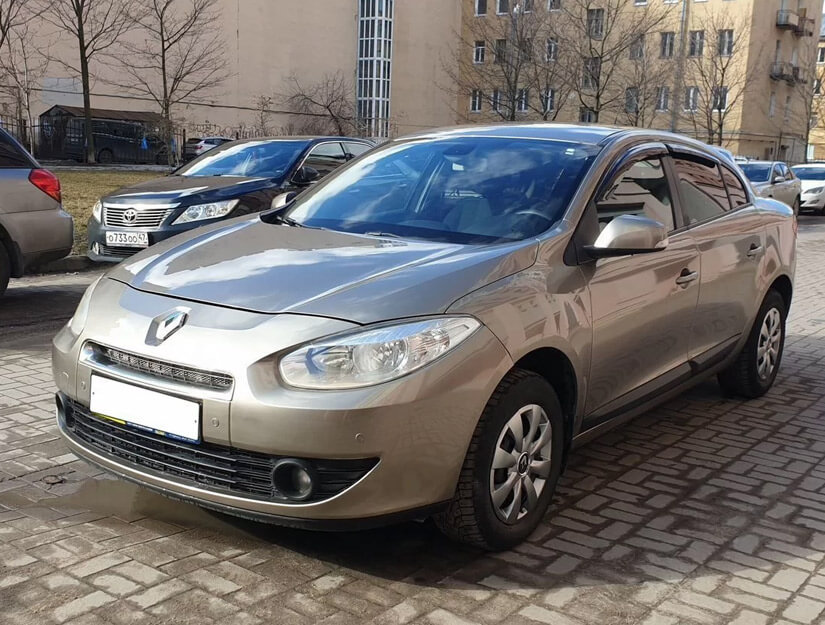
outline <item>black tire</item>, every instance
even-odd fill
[[[11,264],[9,256],[1,240],[0,243],[0,296],[2,296],[6,290],[10,279],[11,269]]]
[[[113,155],[112,151],[107,149],[103,149],[98,153],[97,160],[98,163],[105,164],[112,163],[114,159],[113,160]]]
[[[801,201],[800,197],[796,197],[794,201],[792,208],[793,213],[798,216],[800,212],[801,202]]]
[[[558,398],[552,386],[541,376],[522,370],[512,370],[500,383],[481,415],[467,452],[454,496],[447,509],[434,518],[436,525],[450,538],[474,546],[493,551],[506,550],[520,543],[532,533],[541,521],[551,501],[561,472],[564,444],[564,422]],[[533,508],[513,523],[507,523],[496,514],[490,491],[492,461],[502,432],[512,418],[524,407],[533,404],[539,406],[544,410],[552,430],[549,474]]]
[[[780,368],[785,339],[785,325],[787,314],[787,308],[783,298],[776,290],[770,290],[763,301],[750,332],[748,339],[736,360],[726,369],[718,375],[719,384],[725,393],[750,399],[761,397],[770,389]],[[767,375],[760,375],[758,365],[759,359],[758,352],[760,344],[763,340],[760,336],[767,316],[774,310],[778,312],[780,321],[781,334],[779,338],[777,355],[773,363],[773,367]]]

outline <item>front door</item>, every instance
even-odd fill
[[[757,208],[751,204],[742,182],[729,168],[707,160],[692,156],[675,154],[673,162],[677,176],[684,221],[698,248],[701,258],[698,304],[692,326],[692,334],[689,351],[691,359],[699,366],[710,366],[732,350],[741,334],[749,330],[750,316],[759,307],[758,271],[764,255],[765,235],[762,219]]]
[[[673,233],[665,250],[651,253],[604,259],[582,267],[589,282],[593,324],[593,345],[586,404],[586,427],[591,427],[661,388],[689,374],[687,358],[691,319],[698,299],[699,258],[695,243],[689,233]],[[664,166],[666,156],[662,154],[645,156],[628,164],[600,193],[595,204],[601,226],[617,216],[625,214],[640,215],[662,222],[670,232],[675,230],[674,193]]]

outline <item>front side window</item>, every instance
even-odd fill
[[[321,144],[312,149],[309,155],[305,160],[304,165],[316,169],[322,176],[326,175],[346,162],[346,156],[339,142]]]
[[[648,158],[634,163],[628,167],[614,180],[596,203],[599,223],[601,228],[616,217],[623,215],[643,216],[663,224],[669,232],[674,229],[673,203],[669,184],[660,158]]]
[[[682,209],[686,225],[691,225],[703,222],[723,214],[729,210],[730,206],[726,188],[717,165],[710,161],[681,157],[677,157],[673,160],[680,192]]]
[[[287,172],[307,145],[307,141],[272,140],[270,141],[251,141],[240,143],[228,143],[211,149],[203,155],[177,171],[175,175],[188,176],[227,176],[250,177],[277,177]]]
[[[573,195],[601,147],[566,142],[488,137],[455,137],[417,140],[388,145],[373,151],[298,197],[287,215],[302,225],[362,234],[377,233],[428,240],[468,244],[483,244],[533,237],[550,228],[563,216]]]

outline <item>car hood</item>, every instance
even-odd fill
[[[121,263],[107,275],[142,291],[188,300],[265,313],[293,313],[325,316],[361,323],[442,313],[456,300],[474,290],[531,266],[536,260],[537,242],[529,241],[483,246],[473,246],[364,236],[317,229],[268,224],[257,216],[236,219],[198,229],[154,246]]]
[[[825,187],[825,180],[800,180],[803,193],[811,189]]]
[[[120,189],[104,197],[102,202],[136,205],[144,203],[155,204],[160,202],[167,203],[191,204],[201,201],[214,201],[233,198],[241,195],[277,185],[279,181],[271,178],[259,178],[220,176],[167,176],[146,181]]]

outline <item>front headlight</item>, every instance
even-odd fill
[[[239,199],[233,199],[224,201],[195,205],[188,207],[173,223],[173,225],[183,224],[202,220],[213,219],[223,217],[230,213],[239,203]]]
[[[93,206],[92,213],[93,217],[100,223],[102,223],[102,204],[99,199]]]
[[[67,324],[70,331],[76,336],[80,335],[84,328],[87,318],[91,299],[94,291],[103,276],[101,276],[94,281],[85,291],[80,301],[74,314]]]
[[[285,382],[294,387],[323,390],[356,388],[374,385],[393,380],[427,365],[454,348],[474,333],[481,324],[471,317],[446,317],[386,326],[332,338],[305,346],[283,357],[280,363],[280,374]]]
[[[809,194],[818,194],[825,190],[825,187],[817,187],[806,190],[804,193]]]

